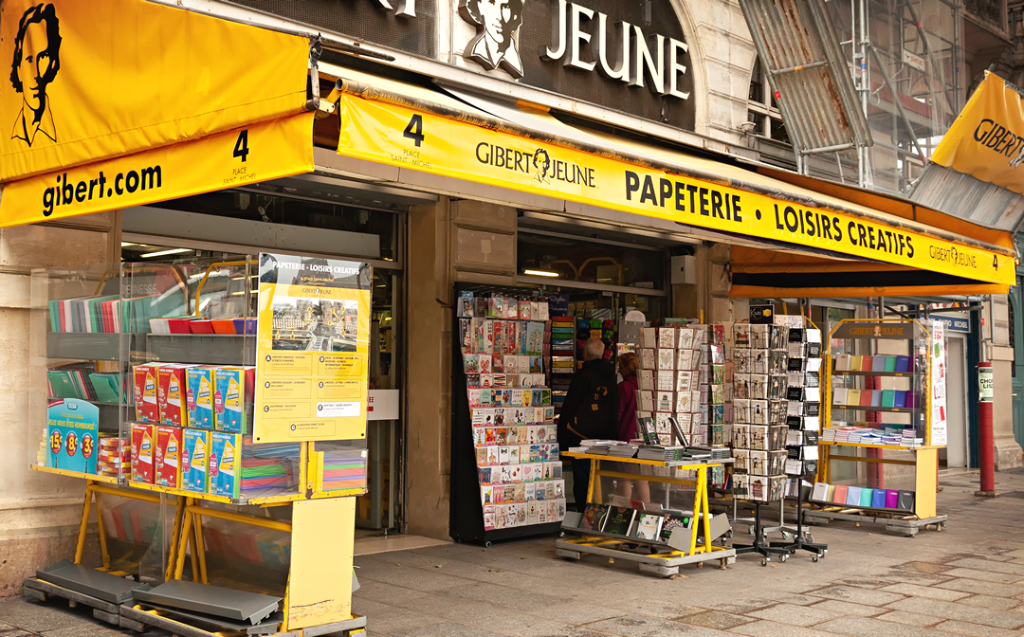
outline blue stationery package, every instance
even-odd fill
[[[872,507],[877,508],[885,508],[885,502],[886,494],[885,490],[881,489],[874,489],[872,496]]]
[[[210,432],[194,429],[185,429],[183,435],[183,451],[181,461],[182,481],[182,488],[186,490],[195,491],[203,493],[207,492],[210,443]]]
[[[54,468],[91,474],[97,473],[98,432],[99,409],[95,405],[79,399],[67,398],[53,401],[49,404],[47,412],[48,464]]]
[[[221,432],[211,433],[208,493],[236,498],[240,496],[240,488],[241,436],[237,434]]]
[[[214,400],[214,409],[216,416],[216,430],[234,433],[246,433],[245,382],[245,367],[221,367],[214,372],[214,385],[216,389]]]
[[[186,397],[188,413],[188,423],[190,427],[210,430],[214,428],[215,422],[214,397],[215,391],[215,372],[212,367],[190,367],[186,372],[186,382],[187,392]]]

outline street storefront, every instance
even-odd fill
[[[878,392],[879,410],[911,409],[907,419],[865,422],[903,427],[909,446],[882,444],[872,466],[916,445],[925,460],[914,467],[920,519],[935,521],[932,474],[943,441],[931,406],[895,407],[895,391],[925,395],[925,369],[942,353],[933,324],[905,322],[904,341],[829,350],[832,324],[816,326],[812,299],[846,299],[859,307],[877,297],[1004,295],[1016,279],[1017,257],[1010,234],[962,221],[915,203],[766,167],[748,153],[713,137],[705,66],[714,54],[697,50],[683,11],[673,2],[503,3],[358,0],[345,21],[332,2],[161,3],[117,0],[96,13],[68,0],[42,5],[7,1],[0,10],[0,59],[15,59],[14,90],[0,96],[0,120],[14,126],[11,139],[0,136],[0,228],[46,255],[12,260],[9,277],[25,290],[19,312],[28,360],[13,360],[32,404],[6,423],[23,433],[15,472],[30,464],[32,489],[86,482],[74,553],[30,566],[42,569],[70,557],[25,583],[29,595],[84,596],[114,624],[175,630],[359,631],[366,621],[350,613],[355,525],[482,543],[559,530],[602,492],[597,470],[585,503],[570,497],[575,476],[557,434],[556,417],[591,336],[604,342],[607,360],[632,347],[641,353],[640,371],[669,370],[700,378],[703,355],[713,382],[690,381],[644,413],[685,414],[698,441],[719,454],[692,465],[701,499],[713,488],[756,503],[780,501],[785,474],[810,479],[816,465],[756,475],[728,469],[729,426],[770,426],[734,419],[733,382],[724,375],[736,352],[784,349],[742,341],[751,306],[800,299],[781,323],[804,358],[837,367],[841,356],[877,357],[884,377],[889,358],[921,356],[911,387],[850,383],[849,390]],[[735,550],[710,545],[729,525],[704,502],[690,512],[709,532],[690,535],[682,563],[735,559]],[[152,585],[151,592],[130,585],[113,600],[100,599],[85,567],[95,536],[103,573]],[[793,399],[808,430],[831,397],[828,370],[799,368],[818,384]],[[250,591],[258,611],[235,618],[230,591]],[[645,442],[672,446],[663,430]],[[821,484],[847,478],[823,471]],[[817,449],[817,436],[797,446]]]

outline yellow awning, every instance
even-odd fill
[[[0,92],[0,228],[154,202],[312,170],[312,117],[307,93],[310,47],[308,38],[266,30],[142,0],[107,0],[103,2],[6,0],[0,6],[0,59],[15,62],[11,79],[14,88]]]
[[[718,160],[571,127],[540,108],[522,104],[516,107],[461,93],[462,101],[427,89],[346,70],[337,70],[342,86],[339,154],[404,168],[677,222],[809,252],[876,262],[946,275],[954,280],[1012,285],[1015,280],[1016,253],[1008,233],[979,229],[980,240],[822,191],[777,179],[725,158]]]

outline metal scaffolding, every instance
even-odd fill
[[[905,195],[921,173],[936,144],[949,127],[963,104],[964,96],[962,33],[962,6],[958,0],[828,0],[827,5],[852,74],[860,104],[869,122],[874,146],[837,156],[838,176],[830,166],[811,166],[812,171],[821,172],[823,176],[851,181],[855,173],[857,185]]]

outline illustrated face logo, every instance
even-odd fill
[[[477,34],[466,47],[464,56],[489,70],[501,67],[516,79],[524,76],[522,60],[518,49],[519,31],[522,23],[524,0],[460,0],[459,10],[463,19],[477,27]]]
[[[15,120],[11,139],[21,139],[29,147],[46,141],[57,142],[57,136],[49,106],[47,88],[56,79],[60,66],[59,56],[61,41],[59,21],[53,4],[39,4],[29,8],[22,16],[14,44],[14,52],[11,69],[10,80],[15,91],[23,95],[23,105]]]

